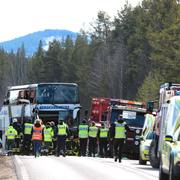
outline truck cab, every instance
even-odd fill
[[[125,145],[124,146],[124,155],[132,159],[138,159],[139,157],[139,153],[140,137],[144,123],[146,111],[145,105],[143,102],[139,102],[126,100],[118,100],[119,102],[117,103],[115,103],[119,105],[111,105],[108,110],[107,117],[107,124],[111,125],[112,124],[117,120],[119,114],[122,114],[125,121],[131,130],[131,131],[126,132],[126,136],[127,136]]]

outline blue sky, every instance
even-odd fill
[[[127,0],[0,0],[0,20],[1,24],[0,33],[0,42],[8,40],[31,33],[37,31],[48,29],[65,29],[77,32],[82,28],[87,30],[90,22],[96,19],[98,10],[102,10],[105,11],[112,17],[117,14],[117,10],[120,10],[124,5]],[[141,0],[128,0],[129,4],[133,6],[137,5]]]

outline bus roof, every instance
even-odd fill
[[[22,85],[16,86],[12,86],[8,87],[8,90],[12,90],[23,89],[33,88],[38,87],[36,86],[43,84],[41,85],[46,84],[48,85],[49,84],[54,84],[59,85],[57,84],[61,85],[59,84],[64,85],[70,85],[79,86],[75,83],[57,83],[59,82],[55,83],[56,82],[52,83],[44,83],[32,84]]]

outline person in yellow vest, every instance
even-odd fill
[[[85,119],[84,119],[80,125],[79,124],[78,131],[78,135],[80,144],[79,149],[79,155],[82,156],[86,156],[87,145],[88,137],[88,126]]]
[[[32,131],[33,125],[30,118],[27,118],[25,121],[23,129],[24,134],[23,141],[23,154],[29,155],[30,151],[31,143],[32,133],[31,135]]]
[[[90,127],[89,128],[89,147],[88,145],[89,149],[89,155],[91,158],[92,154],[94,158],[95,157],[97,145],[97,139],[98,129],[95,124],[95,122],[92,122]]]
[[[57,127],[58,131],[57,132],[57,156],[59,157],[61,154],[64,158],[66,155],[66,139],[69,133],[68,127],[66,123],[62,121],[64,121],[65,120],[61,119],[60,118],[59,123]]]
[[[121,162],[122,154],[123,147],[125,142],[126,136],[126,130],[130,130],[126,123],[125,123],[122,115],[119,115],[117,121],[113,124],[113,128],[112,129],[114,133],[111,134],[113,134],[114,142],[114,148],[115,162],[116,162],[118,158],[120,163]]]
[[[6,139],[6,145],[8,153],[8,155],[11,155],[12,153],[12,149],[14,148],[15,144],[15,139],[18,134],[17,132],[13,127],[12,123],[11,122],[8,128],[5,133]]]
[[[36,157],[40,156],[41,152],[41,146],[43,138],[43,128],[41,124],[41,120],[40,119],[36,119],[34,125],[32,129],[32,137],[33,145],[34,153],[35,157]]]
[[[103,158],[106,157],[107,157],[107,148],[109,133],[109,129],[105,127],[104,123],[101,123],[101,128],[100,128],[98,133],[99,141],[99,156]]]
[[[54,132],[49,122],[48,122],[43,130],[44,138],[45,151],[46,155],[50,153],[50,149],[52,146],[52,141],[54,136]]]

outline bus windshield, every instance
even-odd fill
[[[115,109],[113,109],[111,113],[111,122],[109,123],[114,123],[117,119],[119,114],[123,114],[123,117],[125,113],[126,115],[126,117],[124,117],[125,121],[126,122],[128,126],[135,127],[143,127],[145,119],[145,113],[143,112],[139,112],[129,111],[130,113],[129,117],[127,114],[128,111],[123,112],[123,110]],[[135,114],[134,116],[131,114]]]
[[[78,87],[77,85],[69,84],[39,84],[37,90],[37,103],[40,104],[75,104],[79,102],[78,91]]]

